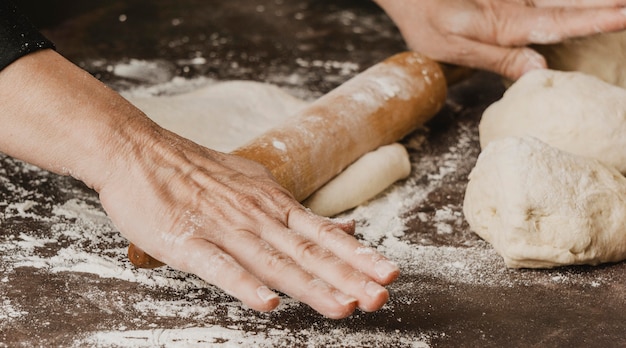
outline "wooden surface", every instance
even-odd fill
[[[132,268],[125,255],[127,244],[100,208],[96,194],[70,178],[56,176],[0,154],[0,346],[136,346],[240,346],[503,347],[618,347],[626,345],[625,263],[595,267],[575,267],[552,270],[507,270],[497,253],[468,230],[460,212],[466,180],[478,154],[477,125],[481,112],[504,92],[498,77],[480,72],[469,80],[452,88],[444,109],[423,129],[410,134],[403,142],[409,150],[414,168],[410,178],[349,215],[357,219],[357,236],[397,260],[402,270],[400,279],[390,287],[391,301],[378,313],[358,313],[342,321],[326,320],[307,307],[285,298],[279,310],[263,314],[250,311],[234,299],[193,277],[167,269],[139,270]],[[54,5],[30,0],[23,3],[57,44],[59,51],[116,89],[157,86],[175,78],[254,79],[278,84],[298,95],[314,99],[376,62],[405,49],[398,33],[382,12],[368,1],[262,0],[198,1],[58,1]],[[123,73],[126,66],[150,68],[142,75]]]

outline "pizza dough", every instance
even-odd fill
[[[471,172],[464,201],[464,214],[472,230],[492,244],[495,250],[501,254],[508,267],[541,268],[575,264],[596,264],[626,259],[626,179],[617,170],[598,161],[571,154],[552,147],[532,137],[509,137],[490,143],[479,156],[476,166]]]
[[[224,152],[232,151],[272,128],[286,121],[309,103],[292,96],[276,86],[252,81],[230,81],[212,84],[188,93],[171,96],[139,96],[126,93],[125,97],[161,126],[206,147]],[[396,181],[407,176],[410,171],[408,154],[402,145],[396,144],[378,150],[366,155],[344,170],[337,178],[332,180],[323,187],[306,203],[312,211],[320,215],[333,216],[367,201]]]
[[[210,84],[187,93],[168,96],[139,96],[128,94],[124,96],[161,126],[206,147],[223,152],[230,152],[271,128],[285,121],[309,103],[294,97],[275,85],[249,81],[229,81]]]
[[[573,71],[578,71],[595,76],[609,83],[626,88],[626,32],[622,32],[598,34],[593,36],[569,40],[559,44],[533,47],[540,53],[544,55],[548,64],[549,68],[556,70]]]
[[[626,173],[626,151],[616,149],[626,149],[626,90],[609,84],[589,75],[578,72],[564,72],[549,70],[537,70],[526,74],[508,89],[501,100],[494,103],[485,110],[479,126],[480,144],[483,149],[492,141],[511,136],[532,136],[560,149],[580,155],[598,159],[607,164],[616,167],[621,173]]]

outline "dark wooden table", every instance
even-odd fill
[[[410,151],[414,169],[411,177],[367,205],[348,214],[359,221],[358,237],[396,259],[404,273],[390,288],[391,301],[375,314],[358,312],[346,320],[327,320],[305,306],[285,298],[278,311],[258,314],[199,279],[165,268],[154,270],[134,270],[124,255],[126,244],[99,206],[97,194],[70,178],[57,176],[0,154],[0,346],[151,346],[223,346],[512,347],[617,347],[626,345],[625,264],[594,267],[572,267],[553,270],[508,270],[492,248],[469,231],[462,217],[462,202],[467,176],[478,154],[477,124],[483,109],[502,95],[503,88],[498,77],[481,72],[451,89],[447,105],[427,127],[402,140]],[[190,82],[201,77],[220,80],[247,79],[270,82],[310,97],[320,96],[365,68],[405,48],[397,30],[381,11],[370,1],[257,0],[105,1],[27,1],[20,4],[57,44],[58,51],[117,90],[164,84],[179,76]],[[154,67],[153,73],[138,76],[118,74],[115,68],[128,63]]]

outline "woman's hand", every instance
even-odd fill
[[[119,166],[125,169],[113,175],[99,189],[102,204],[118,227],[131,241],[156,258],[175,268],[196,274],[257,310],[270,310],[278,305],[278,296],[269,289],[277,289],[307,304],[328,317],[339,318],[349,315],[357,306],[366,311],[372,311],[382,307],[389,295],[381,284],[389,284],[398,274],[397,267],[372,250],[366,249],[351,236],[343,231],[341,225],[309,213],[275,182],[267,170],[255,162],[203,148],[149,123],[150,131],[130,131],[120,153],[129,154]],[[148,139],[136,138],[147,133]]]
[[[529,70],[546,67],[545,59],[538,53],[527,46],[531,44],[550,44],[560,42],[568,38],[586,36],[597,33],[618,31],[626,28],[626,10],[620,7],[626,6],[625,0],[376,0],[397,25],[409,47],[439,61],[492,71],[514,80]]]
[[[349,315],[358,307],[366,311],[378,310],[388,300],[388,292],[383,286],[393,281],[399,274],[397,266],[372,249],[366,248],[344,230],[347,226],[312,214],[306,210],[275,182],[267,170],[255,162],[207,149],[161,128],[116,93],[54,52],[47,50],[25,56],[0,72],[0,98],[3,102],[3,110],[0,114],[0,151],[58,173],[72,175],[96,190],[107,213],[125,237],[151,255],[177,269],[193,273],[231,294],[253,309],[264,311],[274,309],[280,298],[270,289],[275,289],[307,304],[327,317],[341,318]]]

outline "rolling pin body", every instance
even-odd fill
[[[280,184],[290,191],[298,201],[302,201],[362,155],[398,140],[426,122],[440,109],[445,101],[447,87],[443,73],[437,63],[412,52],[406,52],[394,56],[368,69],[317,100],[282,127],[274,128],[232,153],[258,162],[268,168]]]
[[[371,67],[320,98],[302,110],[283,126],[270,130],[232,153],[257,162],[267,167],[280,184],[291,192],[298,201],[302,201],[361,156],[382,146],[395,142],[422,125],[436,114],[444,104],[447,91],[446,79],[439,64],[415,52],[403,52]],[[158,267],[162,264],[131,244],[129,248],[129,258],[135,266],[145,268]]]

